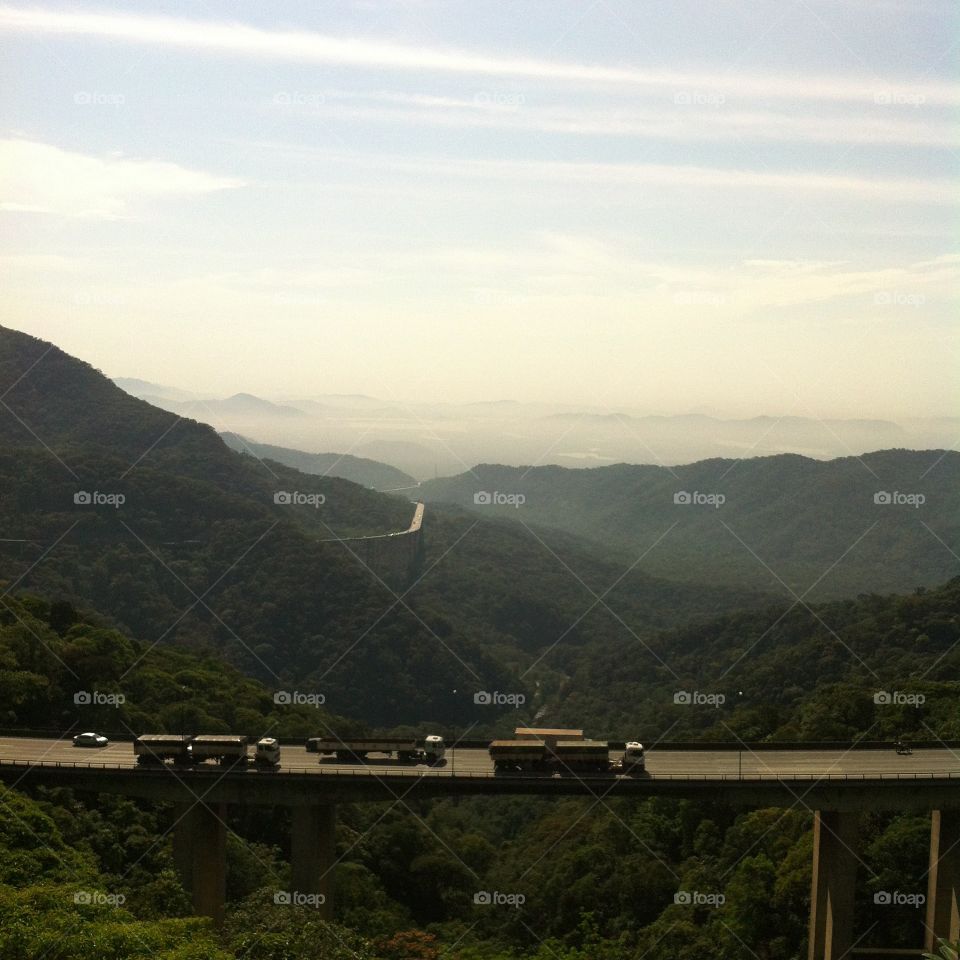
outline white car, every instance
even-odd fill
[[[92,732],[84,732],[73,737],[73,745],[76,747],[90,747],[95,748],[106,747],[109,743],[108,737]]]

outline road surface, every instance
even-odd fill
[[[897,775],[960,775],[960,752],[947,749],[924,749],[905,756],[897,755],[894,750],[766,750],[754,752],[725,750],[709,751],[658,751],[654,749],[647,752],[645,773],[652,778],[728,779],[739,777],[869,777]],[[431,768],[400,763],[378,754],[370,754],[366,763],[345,763],[306,752],[304,746],[281,747],[281,772],[318,774],[344,772],[375,772],[379,775],[407,777],[429,772],[438,776],[471,775],[493,775],[493,767],[486,749],[471,748],[448,749],[444,765]],[[64,740],[2,737],[0,741],[0,760],[39,763],[88,763],[122,769],[137,766],[131,742],[115,742],[104,748],[75,748],[69,738]]]

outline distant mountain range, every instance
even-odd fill
[[[922,449],[952,448],[960,436],[960,417],[915,418],[899,422],[877,419],[760,416],[746,419],[730,419],[699,413],[670,416],[648,415],[630,410],[601,410],[507,400],[466,403],[407,403],[360,395],[319,394],[309,397],[256,398],[244,393],[223,399],[185,395],[184,391],[133,380],[117,380],[124,389],[163,408],[207,422],[222,432],[233,432],[253,440],[298,450],[346,452],[389,464],[418,479],[458,474],[477,463],[546,464],[580,467],[619,463],[673,465],[720,457],[754,457],[791,452],[822,460],[891,448]]]
[[[826,461],[790,455],[735,460],[714,459],[676,467],[618,465],[577,471],[554,466],[523,468],[484,464],[458,476],[421,483],[419,494],[425,501],[457,504],[484,516],[497,515],[525,524],[548,526],[587,538],[634,559],[645,571],[670,578],[725,583],[824,597],[850,596],[863,591],[909,590],[918,585],[935,585],[960,572],[960,452],[888,450]]]
[[[391,466],[377,461],[346,454],[324,453],[312,453],[266,444],[256,443],[233,433],[226,432],[220,435],[229,447],[241,453],[263,460],[273,460],[309,474],[340,477],[370,488],[383,491],[409,489],[416,486],[416,481],[407,474]]]

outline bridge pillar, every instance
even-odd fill
[[[173,831],[173,854],[175,865],[184,887],[191,894],[195,914],[211,917],[218,926],[223,921],[226,890],[226,833],[224,804],[207,804],[198,802],[175,805],[176,822]]]
[[[812,876],[808,960],[840,960],[848,955],[853,945],[854,893],[857,859],[855,852],[858,835],[857,813],[853,812],[816,811],[814,823]]]
[[[323,899],[317,909],[324,920],[333,919],[334,871],[336,859],[335,834],[336,804],[294,806],[291,811],[291,876],[293,892],[303,895],[322,895]]]
[[[931,832],[925,926],[925,950],[933,952],[938,937],[953,943],[960,939],[960,907],[957,902],[960,891],[960,810],[933,810],[931,818]]]

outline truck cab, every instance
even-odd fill
[[[443,760],[445,756],[445,743],[443,737],[438,735],[427,735],[424,740],[423,754],[424,762],[428,764],[436,764]]]
[[[264,737],[257,741],[255,749],[254,761],[257,766],[272,769],[278,768],[280,764],[280,745],[277,739],[269,737]]]
[[[626,742],[622,765],[624,773],[642,773],[645,769],[645,760],[644,749],[642,743],[636,741]]]

